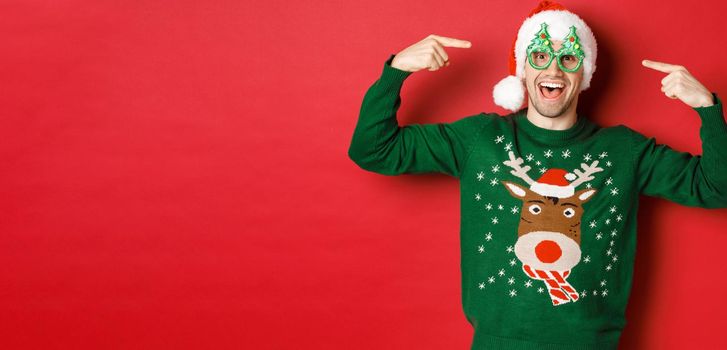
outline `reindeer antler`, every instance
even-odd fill
[[[572,171],[579,177],[575,180],[569,184],[575,188],[579,185],[586,182],[594,179],[593,174],[604,170],[603,168],[597,167],[598,163],[598,160],[595,160],[590,166],[584,163],[580,163],[584,171],[582,173],[579,168]]]
[[[513,151],[509,151],[508,154],[510,160],[503,161],[504,164],[514,169],[510,171],[510,173],[522,179],[529,185],[530,185],[534,182],[527,173],[531,168],[530,166],[526,165],[522,167],[520,165],[525,161],[520,157],[515,157]]]

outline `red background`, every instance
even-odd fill
[[[179,1],[5,1],[0,4],[0,299],[0,340],[2,348],[85,349],[113,348],[388,349],[469,349],[472,332],[461,310],[459,264],[459,193],[457,180],[440,174],[388,177],[360,170],[346,155],[363,94],[379,75],[385,58],[433,33],[472,41],[472,49],[448,49],[452,65],[437,72],[419,71],[405,82],[400,124],[443,122],[484,111],[506,112],[491,102],[491,87],[507,74],[507,53],[517,28],[536,1],[473,1],[449,3],[438,1],[299,2]],[[683,103],[666,98],[659,89],[663,74],[640,66],[643,58],[685,65],[705,86],[727,98],[724,3],[716,0],[685,5],[675,0],[646,3],[630,1],[572,1],[563,3],[588,21],[599,41],[599,61],[592,88],[582,95],[579,110],[604,127],[623,123],[679,150],[701,154],[698,115]],[[622,349],[726,348],[727,306],[724,258],[726,211],[684,207],[659,199],[643,198],[641,210],[636,273]]]

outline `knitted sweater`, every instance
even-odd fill
[[[473,349],[569,349],[616,348],[625,323],[625,311],[631,287],[636,244],[637,213],[639,193],[661,197],[683,205],[708,208],[727,208],[727,173],[720,164],[727,164],[727,125],[724,120],[721,101],[714,92],[714,106],[694,108],[702,122],[700,133],[703,151],[701,156],[675,150],[622,125],[602,128],[581,115],[573,126],[565,130],[548,130],[532,124],[527,118],[525,109],[508,115],[481,113],[465,117],[451,123],[416,124],[399,127],[396,117],[403,81],[412,73],[391,67],[393,53],[385,63],[381,76],[366,92],[348,153],[350,158],[363,169],[385,175],[438,172],[459,178],[461,195],[461,248],[462,300],[465,316],[474,329]]]

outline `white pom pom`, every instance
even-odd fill
[[[572,181],[576,179],[578,177],[575,174],[571,173],[566,173],[565,178],[570,181]]]
[[[518,111],[524,102],[525,94],[525,89],[521,80],[515,76],[511,75],[498,82],[494,87],[493,92],[494,103],[500,106],[514,112]]]

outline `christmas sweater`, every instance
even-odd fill
[[[727,131],[721,102],[714,92],[714,106],[694,108],[701,120],[702,156],[679,152],[623,125],[601,127],[579,115],[575,124],[566,130],[552,130],[539,127],[527,120],[526,109],[504,116],[493,113],[479,113],[448,123],[398,125],[396,114],[401,102],[400,93],[403,82],[411,73],[391,67],[393,53],[385,63],[380,77],[366,92],[348,152],[349,157],[362,169],[386,175],[438,172],[459,178],[461,197],[460,239],[461,243],[462,305],[467,320],[474,328],[473,349],[569,349],[616,348],[625,323],[625,312],[631,287],[636,246],[637,213],[639,194],[661,197],[683,205],[710,208],[727,208]]]

